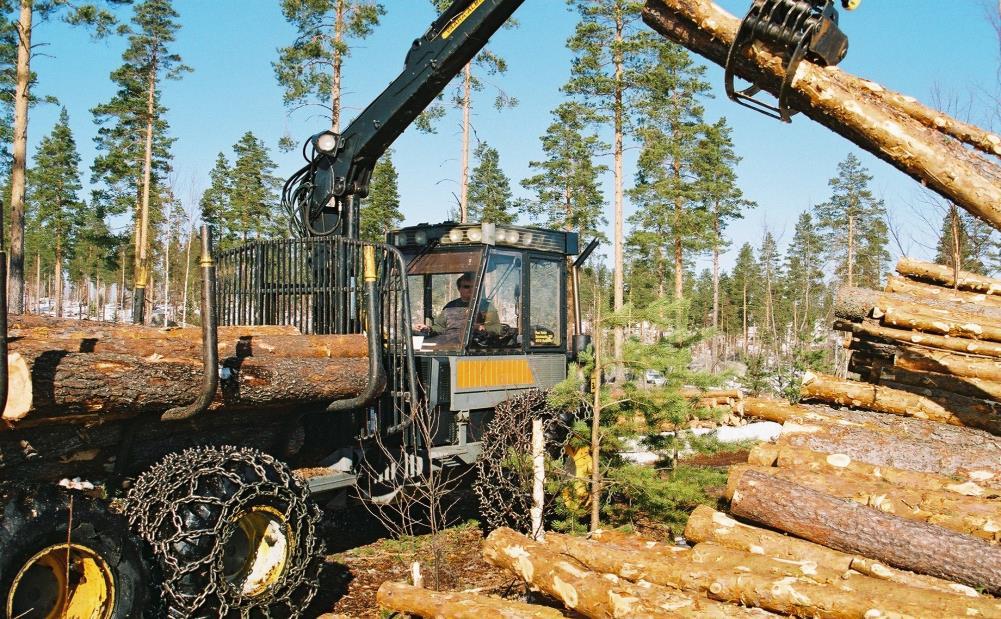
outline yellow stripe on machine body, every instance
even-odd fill
[[[456,375],[455,388],[460,390],[473,389],[490,389],[512,387],[524,387],[536,384],[536,380],[527,358],[516,358],[486,359],[465,358],[456,360]]]

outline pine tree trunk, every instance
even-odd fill
[[[712,276],[713,296],[712,325],[715,331],[719,328],[719,310],[720,288],[719,266],[720,250],[720,220],[717,203],[714,208],[713,231],[714,231],[712,247]]]
[[[36,270],[35,293],[35,313],[40,313],[41,284],[41,274],[40,253],[36,251]]]
[[[63,292],[62,257],[62,245],[61,238],[57,235],[55,241],[54,279],[55,285],[55,316],[60,319],[63,314]]]
[[[145,281],[148,276],[149,262],[149,212],[151,196],[153,146],[153,138],[155,118],[155,96],[157,77],[157,59],[154,54],[147,77],[148,81],[144,156],[143,171],[143,183],[137,235],[138,243],[135,277],[136,282],[148,285],[152,282]]]
[[[836,498],[800,485],[751,470],[743,472],[732,484],[731,512],[735,515],[841,551],[858,554],[888,563],[892,566],[955,581],[993,593],[1001,592],[1001,553],[985,541],[922,522],[914,522],[842,499]]]
[[[743,290],[743,310],[742,314],[743,326],[743,341],[744,355],[748,355],[748,327],[747,304],[747,287],[746,276],[743,282],[742,292]]]
[[[854,272],[855,248],[854,244],[855,228],[855,217],[849,214],[848,219],[847,242],[847,286],[854,286]]]
[[[594,532],[600,528],[601,482],[601,475],[600,438],[602,406],[601,395],[601,389],[603,374],[603,353],[600,292],[596,289],[595,317],[594,366],[591,382],[593,397],[590,450],[592,463],[590,497],[591,504],[590,523],[589,531]]]
[[[185,266],[183,282],[181,327],[187,326],[188,293],[189,289],[189,283],[191,260],[191,248],[194,235],[194,227],[188,231],[186,243],[185,256]]]
[[[683,280],[684,274],[682,220],[683,218],[683,201],[680,194],[675,197],[674,204],[674,228],[673,232],[674,266],[674,291],[675,299],[680,300],[684,295]],[[680,187],[681,181],[681,163],[678,159],[672,162],[672,167],[676,182]],[[677,131],[675,127],[673,131]]]
[[[614,190],[613,287],[613,309],[618,312],[624,304],[624,219],[623,166],[624,102],[623,84],[624,62],[622,47],[624,32],[624,21],[621,7],[617,7],[615,14],[615,30],[613,50],[614,78],[614,91],[613,114],[614,118],[613,173]],[[622,360],[624,341],[624,329],[620,326],[614,326],[613,357],[616,382],[624,380],[625,374]]]
[[[19,20],[16,25],[18,43],[14,108],[13,153],[11,173],[11,192],[10,251],[8,279],[8,296],[9,312],[20,315],[24,310],[24,265],[25,187],[29,92],[31,77],[30,68],[33,0],[20,0]]]
[[[472,80],[471,63],[467,63],[463,71],[462,128],[461,162],[460,177],[460,193],[459,197],[460,207],[460,223],[468,223],[468,196],[471,119],[470,121]]]
[[[954,285],[954,289],[958,289],[958,284],[960,277],[960,273],[962,266],[962,254],[961,241],[959,231],[959,220],[958,209],[955,204],[950,202],[949,208],[950,224],[950,229],[952,240],[952,261]]]
[[[331,130],[338,134],[340,130],[341,102],[341,85],[342,63],[341,45],[343,37],[345,22],[345,11],[344,0],[337,0],[335,12],[335,27],[332,59],[331,94]]]
[[[811,542],[768,530],[741,523],[707,506],[699,506],[690,515],[684,533],[686,540],[696,543],[711,542],[727,548],[797,563],[810,562],[843,575],[851,569],[868,576],[916,588],[929,590],[965,598],[964,602],[990,612],[997,612],[997,601],[980,596],[973,588],[938,578],[895,569],[863,557],[842,552]]]

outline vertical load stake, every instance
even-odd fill
[[[161,421],[178,421],[192,418],[206,411],[214,399],[219,380],[218,335],[215,301],[216,295],[216,269],[212,254],[212,239],[208,226],[204,225],[201,228],[201,254],[199,263],[202,274],[201,308],[203,357],[203,382],[201,391],[197,399],[190,405],[167,410],[161,417]]]

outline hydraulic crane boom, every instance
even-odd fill
[[[354,197],[366,197],[373,168],[379,158],[401,134],[480,50],[521,4],[524,0],[455,0],[412,45],[405,59],[405,67],[398,77],[339,134],[327,131],[315,135],[309,140],[313,150],[311,161],[286,182],[282,200],[298,224],[299,232],[304,235],[321,236],[335,233],[351,238],[358,237],[357,202]]]

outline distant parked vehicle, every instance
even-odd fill
[[[666,379],[664,375],[657,370],[649,369],[645,373],[645,381],[647,385],[662,386],[666,384]]]

